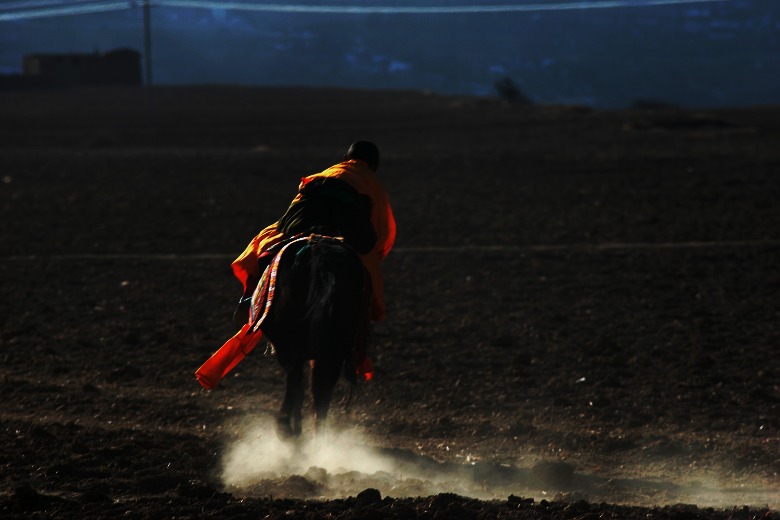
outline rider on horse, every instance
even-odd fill
[[[196,378],[204,388],[212,389],[255,347],[263,336],[262,323],[271,304],[273,291],[269,289],[264,312],[249,319],[253,302],[252,297],[260,280],[265,280],[255,304],[263,301],[264,290],[271,286],[284,249],[296,242],[285,240],[296,236],[325,235],[343,240],[358,256],[370,281],[363,295],[363,300],[371,319],[375,321],[384,319],[383,283],[380,265],[393,246],[396,232],[395,220],[385,191],[375,175],[379,162],[379,152],[375,144],[367,141],[357,141],[351,145],[344,157],[344,161],[321,172],[302,179],[296,196],[282,218],[259,233],[240,256],[232,264],[234,274],[244,286],[244,293],[233,319],[243,325],[240,331],[229,340],[196,371]],[[353,353],[353,365],[356,373],[370,380],[373,370],[365,349],[365,341],[356,340]],[[263,273],[273,260],[271,275],[263,278]]]
[[[385,314],[381,265],[394,243],[396,232],[395,219],[386,193],[375,173],[379,164],[379,150],[373,142],[357,141],[352,144],[344,156],[343,161],[319,173],[302,178],[297,194],[284,216],[278,221],[266,227],[253,239],[245,250],[232,264],[233,272],[245,288],[243,296],[234,316],[235,321],[245,322],[248,316],[249,300],[271,256],[269,248],[296,234],[313,232],[342,236],[348,245],[357,251],[370,277],[373,295],[370,313],[372,321],[384,320]]]

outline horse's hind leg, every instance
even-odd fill
[[[304,378],[303,363],[296,363],[287,369],[286,388],[284,398],[277,421],[278,432],[284,437],[298,436],[301,434],[302,408],[304,397]]]
[[[315,431],[320,432],[324,428],[328,413],[333,392],[335,385],[338,380],[341,370],[341,363],[328,362],[316,362],[312,370],[312,393],[314,405],[315,417]]]

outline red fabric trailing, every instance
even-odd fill
[[[304,237],[296,238],[285,243],[276,255],[267,269],[263,280],[258,284],[252,298],[252,316],[239,332],[230,339],[201,366],[195,373],[198,382],[206,389],[216,388],[221,380],[254,348],[263,336],[260,326],[268,314],[273,300],[275,290],[277,270],[283,253],[291,244],[307,239]]]
[[[195,373],[197,379],[201,386],[209,390],[216,388],[222,379],[250,352],[254,349],[263,336],[261,330],[252,333],[250,324],[246,323],[241,330],[230,339],[205,362]]]

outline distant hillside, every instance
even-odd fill
[[[780,3],[773,0],[733,0],[699,4],[498,14],[398,15],[345,15],[257,13],[238,11],[158,8],[153,11],[154,75],[156,82],[169,84],[212,83],[343,86],[365,88],[419,89],[451,94],[495,95],[494,82],[508,77],[536,102],[578,103],[608,108],[626,106],[639,97],[687,106],[723,106],[780,102]],[[4,23],[0,35],[0,72],[17,72],[24,52],[87,52],[122,47],[143,48],[141,14],[139,9],[111,13]]]

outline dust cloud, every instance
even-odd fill
[[[282,440],[277,436],[273,419],[269,417],[254,417],[233,428],[238,437],[227,449],[223,460],[222,479],[227,491],[244,496],[284,498],[318,498],[329,499],[355,496],[367,488],[379,489],[383,497],[412,497],[451,493],[484,500],[505,499],[512,494],[537,500],[574,500],[605,501],[619,504],[653,506],[683,503],[714,507],[743,505],[777,507],[780,502],[780,491],[764,482],[737,481],[708,474],[688,474],[673,481],[655,476],[624,478],[584,473],[570,463],[541,461],[528,468],[519,468],[485,462],[462,464],[442,462],[406,450],[385,448],[372,445],[368,437],[357,429],[331,430],[317,437],[307,430],[299,441]]]
[[[272,419],[261,419],[247,425],[246,433],[233,445],[226,458],[223,477],[226,484],[239,487],[249,485],[269,476],[286,476],[305,473],[311,468],[319,468],[330,473],[341,473],[353,471],[368,473],[394,470],[391,461],[372,451],[360,434],[355,431],[330,432],[320,437],[306,435],[299,441],[282,440],[277,436]]]
[[[272,418],[262,418],[248,421],[240,427],[240,436],[228,449],[223,461],[222,479],[228,490],[252,496],[265,496],[307,498],[311,497],[332,498],[354,496],[369,487],[380,489],[384,496],[426,496],[445,492],[456,493],[475,498],[494,498],[493,494],[479,488],[467,474],[443,470],[443,466],[435,461],[400,450],[389,450],[372,446],[366,436],[357,430],[330,430],[316,437],[305,431],[301,441],[286,441],[277,437]]]

